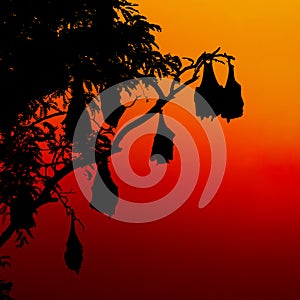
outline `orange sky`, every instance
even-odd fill
[[[241,119],[235,120],[228,126],[224,123],[227,138],[238,148],[246,145],[249,152],[253,146],[254,153],[261,150],[276,158],[285,159],[287,154],[295,159],[300,149],[298,110],[300,106],[299,86],[300,82],[299,76],[300,62],[296,54],[300,51],[300,41],[299,37],[300,23],[299,15],[300,7],[300,2],[296,0],[279,1],[275,0],[248,0],[244,1],[232,0],[189,0],[181,1],[177,0],[151,1],[139,0],[139,9],[152,22],[161,25],[164,31],[156,36],[162,51],[183,56],[195,57],[205,51],[213,51],[220,45],[223,51],[236,56],[236,78],[242,85],[242,91],[245,104],[245,116]],[[226,68],[221,65],[215,67],[220,83],[224,83],[226,75]]]

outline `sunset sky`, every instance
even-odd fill
[[[85,258],[81,274],[77,276],[65,268],[63,258],[69,223],[62,208],[54,205],[41,209],[37,218],[38,226],[30,246],[23,249],[13,250],[13,240],[5,247],[4,254],[12,254],[12,269],[5,271],[5,279],[14,281],[13,294],[17,300],[54,299],[63,300],[116,300],[193,299],[214,300],[300,300],[300,192],[298,187],[300,178],[300,124],[298,115],[300,107],[300,60],[298,56],[300,49],[299,31],[300,27],[300,3],[296,0],[277,1],[263,0],[229,1],[213,0],[163,0],[137,0],[140,12],[148,17],[148,21],[161,25],[163,31],[157,34],[157,40],[162,52],[195,58],[205,51],[210,52],[221,46],[221,51],[236,56],[234,62],[237,81],[242,85],[242,95],[245,103],[244,116],[227,124],[225,120],[220,120],[225,134],[228,158],[226,171],[223,182],[213,201],[203,209],[197,208],[204,182],[198,185],[193,194],[183,207],[169,217],[156,222],[141,224],[122,223],[90,210],[86,202],[75,201],[84,197],[74,195],[74,207],[79,209],[87,230],[79,234],[85,247]],[[220,83],[225,84],[227,70],[224,65],[215,65],[216,75]],[[175,161],[174,170],[178,167]]]

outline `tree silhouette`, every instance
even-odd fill
[[[71,220],[71,226],[65,256],[66,266],[79,273],[82,259],[82,246],[76,234],[75,223],[83,226],[72,207],[68,203],[70,191],[64,191],[60,183],[62,179],[73,171],[73,161],[80,167],[89,164],[90,157],[86,154],[86,150],[96,154],[98,172],[106,185],[117,197],[113,199],[104,200],[102,212],[112,215],[117,204],[118,188],[111,178],[109,160],[113,143],[118,146],[122,138],[133,128],[142,124],[156,114],[160,114],[160,124],[170,136],[169,140],[156,135],[152,151],[152,155],[161,154],[166,163],[173,158],[173,134],[163,121],[162,108],[184,88],[179,82],[189,85],[198,80],[201,67],[205,67],[201,88],[204,94],[208,89],[207,100],[218,115],[227,119],[236,118],[242,115],[243,103],[239,84],[235,81],[231,62],[235,58],[224,53],[220,53],[220,48],[211,53],[202,53],[197,59],[185,58],[161,53],[156,43],[154,33],[162,30],[159,26],[151,23],[137,9],[137,5],[124,0],[95,0],[91,1],[67,0],[2,0],[0,4],[0,34],[1,38],[0,55],[0,85],[5,103],[0,112],[0,173],[0,212],[6,226],[0,237],[0,247],[4,245],[12,236],[16,234],[16,246],[20,247],[29,243],[29,239],[33,237],[31,229],[36,226],[35,215],[41,206],[51,203],[61,203]],[[144,77],[162,78],[167,77],[175,81],[168,94],[164,94],[155,79],[147,84],[157,92],[157,100],[152,108],[145,114],[124,128],[115,140],[116,127],[128,107],[120,104],[120,92],[125,89],[129,93],[133,91]],[[79,118],[82,114],[88,121],[99,113],[100,108],[95,106],[89,115],[85,109],[95,96],[117,84],[114,97],[101,97],[101,111],[105,120],[105,126],[96,131],[90,126],[84,129],[85,138],[82,143],[74,145],[73,136]],[[227,63],[231,69],[225,89],[221,86],[216,90],[211,62]],[[205,117],[201,112],[201,101],[195,96],[196,111],[198,116]],[[97,135],[97,145],[89,145],[89,138],[93,135]],[[95,195],[101,192],[101,188],[95,183],[93,189]],[[215,109],[214,102],[224,99],[222,106]],[[92,198],[91,207],[99,210],[99,206],[92,205],[100,200]],[[72,149],[75,145],[78,150],[76,158],[72,154]],[[119,85],[126,80],[128,85]],[[113,108],[113,114],[108,113]]]

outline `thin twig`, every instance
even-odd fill
[[[141,96],[137,96],[133,102],[129,105],[126,106],[124,105],[126,108],[130,108],[134,106],[136,102],[140,97]]]
[[[65,112],[57,112],[59,113],[55,113],[44,117],[34,122],[24,126],[25,127],[32,127],[40,123],[52,118],[64,115],[67,113]]]
[[[54,192],[57,196],[60,203],[62,204],[66,211],[67,216],[71,215],[72,219],[79,223],[82,228],[83,232],[85,230],[85,226],[84,225],[79,218],[76,217],[76,213],[74,209],[69,205],[68,204],[69,200],[68,195],[73,194],[72,190],[71,190],[68,192],[62,192],[59,190],[57,190],[57,186],[55,189],[54,187]]]

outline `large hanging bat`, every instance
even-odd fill
[[[241,94],[241,86],[237,81],[236,83],[234,72],[234,67],[230,62],[230,60],[228,60],[229,70],[228,77],[224,90],[224,97],[225,105],[224,105],[221,113],[221,117],[227,119],[228,124],[229,123],[231,119],[238,118],[242,116],[243,115],[243,111],[244,103]]]
[[[101,107],[105,121],[108,124],[113,127],[117,127],[119,121],[126,109],[126,107],[121,104],[120,101],[121,97],[119,92],[116,88],[115,90],[111,89],[109,93],[103,93],[101,96]]]
[[[213,117],[217,116],[221,113],[222,109],[223,101],[223,87],[218,83],[214,73],[212,62],[211,60],[204,62],[204,68],[202,80],[200,86],[196,88],[194,99],[196,110],[196,115],[202,119],[206,117]],[[209,110],[205,101],[207,102],[213,111]]]
[[[78,274],[80,270],[82,264],[83,258],[83,248],[81,242],[80,242],[75,229],[75,220],[72,216],[71,221],[71,225],[68,239],[66,245],[66,250],[64,256],[66,266],[71,270],[75,271]]]
[[[156,160],[158,164],[162,164],[169,163],[170,160],[173,160],[173,151],[174,145],[173,140],[175,136],[174,132],[171,131],[167,126],[164,120],[162,113],[160,113],[158,126],[156,135],[155,135],[152,148],[151,156],[150,160],[152,161]]]
[[[98,171],[100,173],[96,177],[92,189],[92,199],[90,204],[91,208],[92,208],[104,214],[106,214],[110,217],[115,214],[115,210],[119,199],[119,193],[118,186],[114,182],[111,175],[109,168],[108,161],[104,161],[98,166]]]

